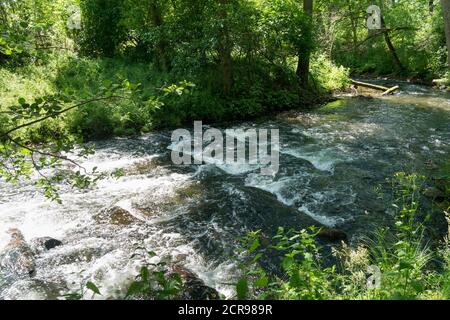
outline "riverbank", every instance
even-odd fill
[[[29,103],[40,97],[61,93],[68,93],[78,101],[96,96],[104,89],[105,83],[127,80],[134,84],[140,84],[133,101],[127,100],[106,101],[91,103],[65,115],[59,120],[48,120],[30,129],[29,136],[36,142],[44,141],[47,134],[68,135],[79,135],[85,140],[103,139],[114,136],[127,136],[139,134],[166,127],[179,127],[197,120],[208,122],[219,122],[250,119],[288,109],[305,109],[327,100],[330,91],[344,88],[346,81],[346,70],[335,66],[321,56],[317,62],[312,63],[312,76],[314,80],[310,90],[304,90],[300,94],[296,88],[294,70],[286,70],[286,77],[294,77],[283,84],[256,74],[253,84],[246,84],[226,96],[222,95],[214,86],[208,83],[208,77],[213,75],[197,74],[181,76],[174,72],[163,72],[148,64],[130,61],[123,58],[83,58],[71,53],[53,52],[43,59],[22,67],[0,69],[0,85],[5,89],[0,92],[0,100],[3,110],[17,104],[20,98]],[[167,95],[163,90],[173,84],[184,83],[187,89],[183,95]],[[147,105],[157,97],[160,101],[159,108],[151,108]]]
[[[440,90],[445,91],[450,90],[450,80],[446,78],[436,79],[431,79],[424,77],[416,77],[406,76],[402,77],[396,74],[394,75],[382,75],[370,73],[364,73],[362,74],[357,74],[351,75],[357,78],[362,80],[377,81],[398,82],[402,82],[429,87],[433,87]]]

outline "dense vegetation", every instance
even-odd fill
[[[44,168],[60,168],[62,161],[72,161],[63,154],[83,142],[115,136],[136,135],[159,128],[182,126],[197,120],[212,122],[251,118],[287,109],[304,109],[327,100],[332,92],[348,89],[350,75],[384,76],[425,81],[448,77],[450,37],[450,1],[398,0],[303,0],[23,0],[2,0],[0,5],[0,177],[12,183],[37,171],[42,175],[36,182],[50,199],[59,200],[56,184],[64,181],[80,188],[88,187],[103,175],[84,171],[82,167],[71,173],[61,169],[50,177],[41,173]],[[340,265],[320,267],[319,250],[314,240],[315,230],[280,232],[272,249],[284,254],[280,275],[270,274],[261,267],[252,268],[268,249],[260,246],[257,232],[250,235],[247,265],[249,272],[237,285],[238,297],[292,299],[404,298],[450,298],[450,260],[447,243],[431,249],[424,244],[422,224],[417,221],[416,177],[402,176],[403,195],[399,196],[397,224],[395,230],[381,230],[373,243],[354,248],[343,247],[335,252]],[[381,290],[367,290],[359,276],[371,265],[380,266],[388,284]],[[367,31],[367,7],[376,3],[382,10],[381,29]],[[159,278],[158,286],[169,286],[170,298],[177,292],[178,279],[171,281]],[[144,270],[137,288],[147,293],[155,289],[146,285],[149,275]],[[87,143],[77,154],[83,157],[94,152]],[[446,202],[442,210],[449,210]],[[88,284],[96,292],[95,284]]]
[[[312,6],[312,1],[285,0],[281,1],[242,1],[238,0],[208,1],[139,1],[125,0],[103,1],[99,0],[73,1],[25,1],[2,1],[0,20],[1,33],[0,54],[2,89],[1,96],[3,109],[14,105],[20,97],[27,101],[62,92],[71,92],[78,98],[92,97],[100,93],[105,80],[116,82],[126,79],[141,84],[139,103],[122,102],[111,104],[92,103],[65,117],[65,125],[57,128],[87,139],[102,138],[112,135],[134,134],[163,126],[178,126],[191,120],[218,121],[251,117],[270,111],[307,106],[317,101],[317,94],[345,88],[349,72],[429,79],[442,78],[447,70],[447,56],[442,9],[435,1],[378,1],[382,9],[384,29],[367,31],[366,10],[372,1],[315,1],[314,13],[305,7]],[[159,95],[160,89],[184,80],[196,85],[194,91],[182,98],[165,97],[163,108],[148,108],[142,103]]]

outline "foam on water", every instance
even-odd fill
[[[9,201],[0,204],[2,219],[0,226],[0,250],[10,241],[6,231],[10,228],[19,228],[27,240],[37,237],[50,236],[63,241],[64,245],[44,253],[37,259],[38,271],[36,277],[45,283],[55,284],[55,295],[79,291],[80,285],[89,280],[95,283],[101,289],[102,295],[94,298],[112,298],[123,297],[126,287],[137,273],[144,262],[141,258],[131,258],[139,245],[130,243],[130,239],[143,237],[154,244],[146,248],[161,255],[167,255],[183,246],[182,251],[189,252],[190,256],[195,257],[199,254],[180,239],[176,242],[167,240],[174,235],[166,234],[152,223],[143,225],[138,228],[127,226],[97,225],[93,218],[102,208],[115,205],[127,210],[134,216],[144,221],[150,220],[135,209],[135,205],[145,200],[157,203],[175,195],[178,190],[191,184],[192,173],[185,174],[168,171],[162,167],[149,174],[126,176],[119,179],[102,179],[94,189],[83,191],[70,190],[61,194],[62,206],[50,202],[37,193],[25,201],[19,195]],[[138,161],[146,161],[154,157],[136,157],[125,154],[121,158],[119,154],[102,150],[82,163],[85,168],[97,167],[104,172],[123,167],[132,166]],[[25,298],[44,299],[46,293],[36,287],[33,281],[20,281],[0,293],[2,298]],[[25,293],[19,294],[24,288],[28,288]],[[209,272],[204,268],[205,275]],[[138,239],[137,243],[143,242]]]
[[[296,201],[300,198],[301,194],[301,190],[296,190],[294,186],[304,179],[306,178],[306,176],[300,177],[301,176],[289,177],[283,177],[277,180],[271,177],[267,176],[263,176],[255,174],[250,174],[246,179],[246,186],[256,187],[262,190],[267,191],[275,195],[279,201],[289,206],[294,205]],[[304,186],[305,190],[307,188],[307,184],[305,182]]]
[[[338,224],[346,222],[345,221],[345,219],[341,217],[326,216],[313,212],[309,209],[308,205],[301,205],[303,206],[299,207],[299,211],[305,213],[311,217],[325,226],[330,227],[334,227]]]
[[[326,148],[328,149],[323,149],[311,151],[305,151],[301,149],[284,149],[281,153],[293,156],[297,158],[303,159],[309,162],[317,169],[323,171],[333,172],[334,167],[338,163],[351,160],[351,158],[347,156],[342,154],[340,150],[336,148]]]
[[[311,186],[311,182],[315,178],[315,174],[304,171],[303,173],[288,177],[283,177],[277,180],[269,177],[262,177],[255,174],[249,175],[246,180],[246,185],[258,188],[269,192],[275,195],[279,201],[286,205],[297,208],[300,213],[306,214],[323,225],[331,227],[344,223],[348,218],[341,215],[330,215],[317,212],[324,212],[323,207],[330,203],[334,203],[343,206],[352,204],[356,198],[356,194],[348,190],[339,195],[333,190],[316,192]],[[347,199],[342,196],[345,194]]]

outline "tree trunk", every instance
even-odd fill
[[[441,0],[441,4],[442,4],[444,18],[445,28],[446,40],[448,52],[448,65],[450,69],[450,0]]]
[[[405,70],[405,69],[400,60],[394,47],[389,34],[389,30],[387,30],[385,22],[383,16],[381,18],[382,28],[384,36],[385,41],[390,52],[392,56],[393,60],[395,64],[399,69],[400,70]]]
[[[223,26],[220,31],[219,36],[219,49],[218,47],[219,55],[220,67],[222,74],[222,79],[223,93],[226,95],[230,94],[233,86],[233,71],[232,50],[232,46],[229,32],[226,19],[227,20],[228,16],[227,9],[228,0],[219,0],[220,7],[219,16],[223,21]]]
[[[155,45],[155,63],[157,68],[161,70],[167,70],[169,64],[167,54],[167,49],[168,45],[165,39],[164,40],[164,35],[159,34],[159,37]],[[157,0],[151,0],[149,7],[149,14],[153,27],[161,29],[163,27],[164,21],[162,11],[160,6],[157,2]]]
[[[296,73],[299,80],[300,88],[307,88],[308,84],[309,73],[310,61],[310,49],[298,53],[298,62],[297,69]],[[312,23],[313,7],[313,0],[303,0],[303,7],[304,11],[310,18],[310,23]],[[311,38],[312,29],[310,26],[304,36],[308,38]]]
[[[351,27],[352,43],[353,49],[352,47],[353,53],[354,54],[356,54],[356,52],[358,44],[358,23],[360,19],[360,13],[358,12],[358,8],[354,8],[354,4],[350,0],[348,3],[348,14],[350,22]]]

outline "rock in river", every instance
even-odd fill
[[[172,271],[180,275],[183,282],[182,298],[189,300],[214,300],[219,299],[219,293],[214,289],[208,286],[197,276],[193,272],[186,268],[180,265],[172,265]]]
[[[56,239],[49,237],[38,237],[40,238],[35,238],[31,240],[30,241],[30,246],[31,250],[34,254],[38,254],[44,252],[42,251],[47,251],[62,245],[62,242]]]
[[[123,200],[108,208],[103,209],[97,214],[94,217],[95,220],[100,223],[109,223],[115,225],[129,225],[141,221],[145,221],[146,217],[141,214],[139,210],[134,208],[130,200]]]
[[[0,254],[0,262],[1,272],[5,277],[20,278],[25,278],[33,276],[35,273],[35,265],[32,251],[26,242],[22,233],[17,229],[10,229],[9,232],[11,236],[10,242]]]
[[[348,237],[346,233],[340,230],[332,228],[325,228],[325,227],[321,229],[318,234],[318,237],[324,238],[330,241],[347,241],[348,239]]]
[[[427,188],[423,193],[426,197],[433,200],[440,201],[445,199],[445,195],[444,192],[443,192],[437,188],[433,187],[429,187],[431,188]]]
[[[93,217],[98,223],[108,223],[116,225],[129,225],[136,221],[132,214],[127,210],[119,206],[116,205],[109,208],[104,209]]]

